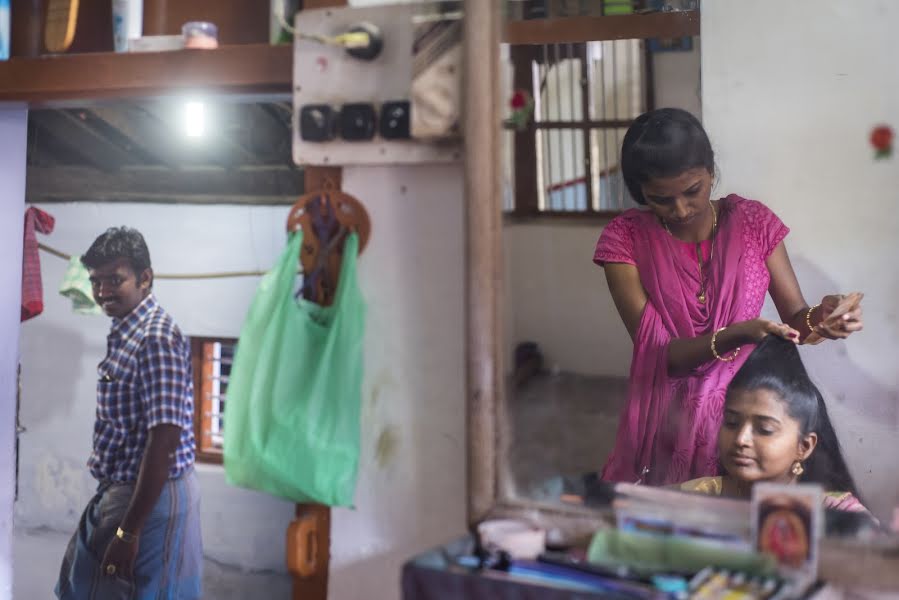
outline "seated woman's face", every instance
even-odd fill
[[[786,412],[786,407],[777,394],[767,389],[747,390],[736,390],[729,392],[718,440],[719,460],[729,475],[734,478],[745,482],[768,481],[790,482],[793,478],[792,467],[797,460],[803,461],[811,454],[817,439],[815,433],[802,437],[799,423]]]

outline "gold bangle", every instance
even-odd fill
[[[806,317],[806,323],[810,333],[814,333],[814,329],[811,323],[811,316],[813,311],[821,306],[820,302],[819,304],[811,307],[807,312]]]
[[[138,537],[136,534],[132,534],[124,531],[121,527],[118,527],[116,533],[116,537],[126,543],[131,544],[137,541]]]
[[[711,343],[711,350],[715,358],[720,361],[727,362],[733,362],[737,357],[740,351],[741,347],[737,347],[733,352],[733,354],[729,357],[722,357],[718,352],[716,348],[716,343],[718,334],[726,329],[726,327],[722,327],[716,331],[712,334]]]

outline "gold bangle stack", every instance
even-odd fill
[[[724,362],[733,362],[737,357],[740,351],[741,347],[738,347],[734,350],[732,355],[728,357],[722,357],[718,352],[716,347],[717,335],[726,329],[726,327],[723,327],[716,331],[712,334],[711,343],[711,349],[712,353],[717,360]]]
[[[811,316],[813,311],[821,306],[820,303],[813,306],[807,311],[806,318],[806,323],[810,333],[814,332],[814,329],[811,323]]]

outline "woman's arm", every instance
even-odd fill
[[[770,276],[769,292],[782,320],[800,333],[803,341],[811,332],[806,319],[808,315],[809,307],[803,296],[784,243],[780,242],[766,261]],[[838,305],[842,297],[837,295],[824,296],[819,306],[812,313],[809,320],[813,328],[823,337],[831,339],[844,339],[854,332],[863,328],[861,307],[847,313],[842,321],[836,324],[825,323],[826,318]]]
[[[607,263],[605,267],[607,282],[617,309],[632,340],[634,340],[648,299],[640,281],[637,266],[620,263]],[[719,355],[724,356],[743,345],[758,342],[770,333],[793,340],[797,339],[798,333],[788,326],[761,319],[755,319],[734,324],[727,327],[716,337],[716,348]],[[711,348],[712,333],[693,338],[678,338],[671,341],[668,348],[668,373],[673,376],[686,375],[693,369],[705,363],[716,359]]]

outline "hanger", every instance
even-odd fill
[[[322,189],[305,194],[291,207],[287,221],[287,231],[291,233],[301,229],[303,233],[303,242],[299,259],[304,278],[303,286],[298,294],[318,304],[327,305],[333,301],[342,260],[343,245],[349,233],[354,232],[359,236],[359,255],[365,248],[371,233],[370,219],[363,205],[355,198],[337,189],[331,181],[326,179]]]

